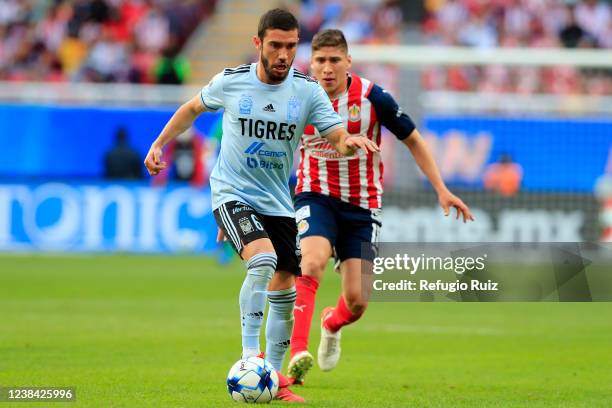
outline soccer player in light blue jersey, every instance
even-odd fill
[[[313,124],[322,136],[342,155],[352,155],[359,149],[373,152],[379,150],[375,143],[363,136],[349,136],[325,92],[316,81],[292,68],[298,42],[298,22],[292,14],[279,8],[267,12],[260,19],[257,36],[252,39],[259,53],[259,62],[227,69],[213,77],[197,96],[180,107],[153,143],[144,162],[150,174],[155,175],[167,167],[161,160],[163,146],[189,128],[200,113],[223,109],[223,133],[220,154],[211,176],[211,185],[214,214],[222,236],[227,237],[246,264],[247,272],[239,297],[241,315],[243,358],[260,355],[259,336],[267,298],[270,304],[266,326],[266,357],[277,370],[281,369],[285,353],[289,345],[293,323],[293,308],[296,296],[295,277],[300,275],[300,253],[293,207],[288,184],[294,154],[306,125]],[[289,382],[279,373],[280,383],[277,398],[296,402],[304,400],[288,390]]]

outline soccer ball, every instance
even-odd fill
[[[277,374],[270,362],[258,357],[248,357],[250,358],[238,360],[230,369],[227,378],[227,385],[229,394],[235,401],[249,403],[268,403],[275,397],[278,390],[279,379]]]

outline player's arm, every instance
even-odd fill
[[[344,127],[338,127],[338,128],[329,133],[326,137],[330,144],[341,154],[345,156],[352,156],[358,149],[362,149],[367,154],[371,152],[379,152],[380,150],[376,143],[364,136],[350,136]]]
[[[184,132],[191,127],[198,116],[204,112],[209,111],[215,111],[222,107],[224,98],[223,82],[224,74],[219,73],[204,87],[198,95],[182,105],[178,109],[167,123],[160,134],[152,144],[145,159],[145,165],[150,175],[154,176],[167,167],[167,163],[161,161],[163,147],[169,142]]]
[[[193,98],[179,107],[165,126],[160,134],[152,144],[146,157],[144,163],[150,175],[157,175],[161,171],[166,168],[167,163],[161,161],[163,147],[169,142],[190,128],[199,115],[208,110],[202,102],[200,95],[198,95]]]
[[[457,209],[456,219],[462,214],[464,222],[475,220],[469,208],[461,199],[450,192],[446,186],[441,176],[437,165],[424,139],[418,130],[414,129],[409,136],[401,141],[408,147],[418,166],[430,182],[437,193],[439,202],[444,211],[445,216],[449,215],[451,206]]]
[[[408,115],[403,112],[391,95],[376,85],[374,85],[368,97],[374,105],[381,124],[391,131],[404,144],[408,147],[418,166],[428,179],[437,193],[439,202],[444,211],[445,216],[449,215],[451,206],[457,209],[457,220],[462,214],[464,222],[474,219],[468,206],[459,198],[450,192],[446,186],[441,176],[437,165],[425,141]]]

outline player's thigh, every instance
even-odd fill
[[[314,277],[320,279],[322,273],[324,268],[332,254],[332,248],[336,241],[338,233],[338,227],[336,222],[337,216],[335,212],[335,205],[332,199],[324,195],[316,193],[300,193],[295,198],[296,219],[302,253],[302,265],[303,273]]]
[[[325,272],[325,268],[330,258],[333,254],[332,248],[330,242],[327,238],[320,236],[310,236],[301,239],[300,242],[302,254],[302,260],[301,264],[302,268],[302,274],[309,276],[321,281]]]
[[[277,255],[277,273],[273,278],[270,287],[271,290],[277,290],[284,289],[293,285],[296,276],[301,276],[300,262],[301,256],[295,219],[291,217],[268,216],[264,215],[262,217],[264,227],[267,232],[275,251]],[[283,286],[287,287],[278,287],[278,285]]]
[[[376,255],[381,225],[380,218],[377,211],[367,210],[351,204],[343,203],[341,211],[339,211],[340,216],[338,237],[335,248],[338,259],[341,263],[348,259],[355,258],[372,261]]]
[[[213,211],[217,224],[222,230],[225,236],[231,243],[235,251],[245,260],[249,260],[253,255],[264,252],[275,252],[273,244],[267,232],[264,227],[262,216],[255,211],[250,205],[236,201],[232,201],[224,204]]]

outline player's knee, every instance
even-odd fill
[[[326,259],[324,262],[320,257],[308,256],[302,257],[301,265],[302,275],[309,276],[314,278],[320,281],[322,278],[326,264]]]
[[[272,277],[277,265],[278,260],[275,252],[261,252],[251,257],[247,262],[247,274],[252,275],[256,278],[263,279],[269,281]]]
[[[367,308],[368,303],[366,299],[359,293],[350,293],[345,295],[345,299],[346,305],[350,312],[355,315],[360,315],[364,313]]]

